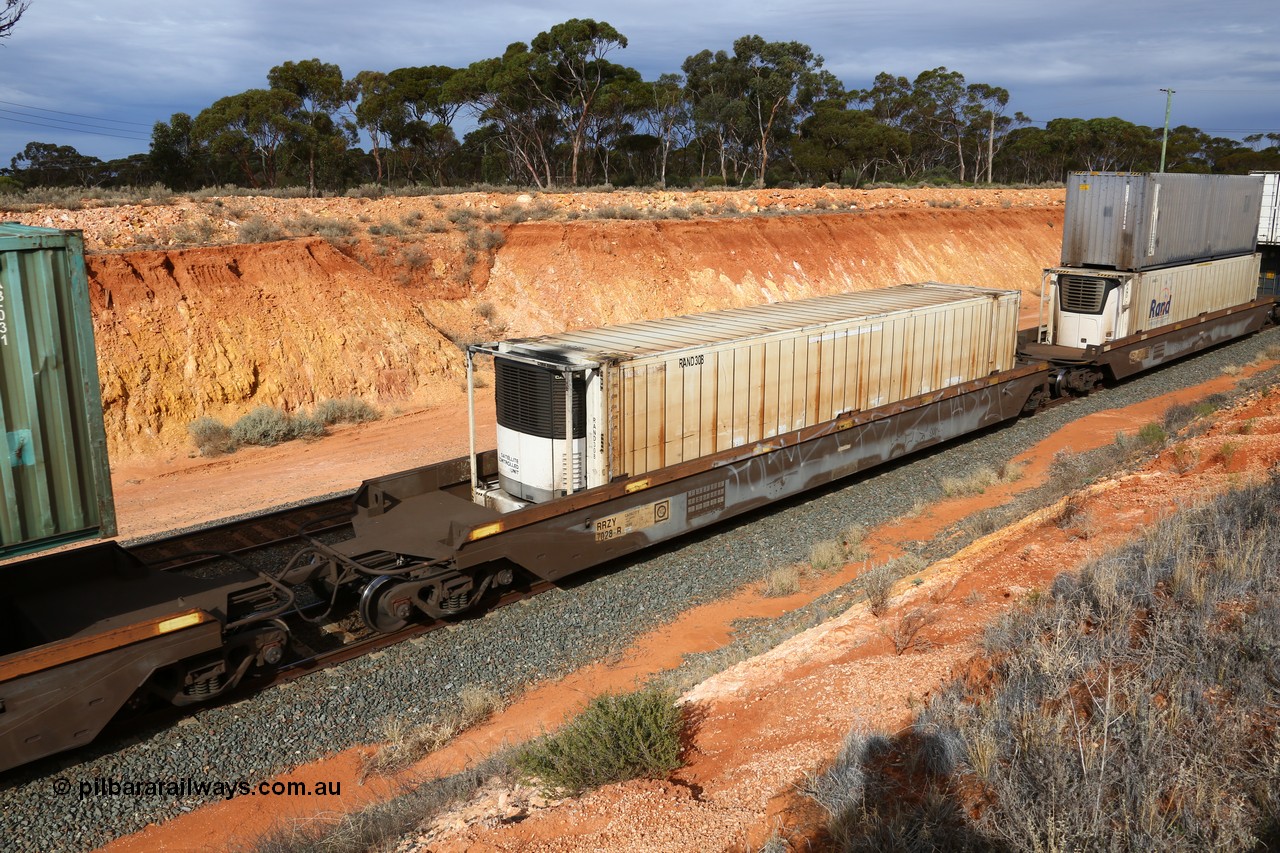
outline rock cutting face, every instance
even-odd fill
[[[432,198],[398,200],[402,220],[441,223],[420,233],[327,240],[313,237],[265,243],[92,255],[89,267],[110,452],[118,459],[187,446],[187,424],[204,414],[232,421],[258,404],[295,410],[328,398],[354,396],[407,409],[460,398],[466,381],[462,343],[537,334],[927,280],[1021,290],[1032,297],[1060,248],[1062,213],[1060,199],[1030,207],[1000,205],[1016,191],[967,191],[982,207],[935,209],[914,198],[910,206],[793,216],[756,215],[649,221],[592,220],[446,225]],[[354,209],[329,211],[353,224],[371,217]],[[284,216],[290,201],[266,199],[277,216]],[[483,240],[480,231],[502,235]]]

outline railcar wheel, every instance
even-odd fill
[[[402,583],[392,577],[384,576],[376,579],[366,585],[360,597],[358,610],[361,619],[370,629],[383,633],[390,633],[401,629],[406,626],[416,609],[413,600],[412,585]]]

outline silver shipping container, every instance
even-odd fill
[[[1196,261],[1253,253],[1256,245],[1263,186],[1262,177],[1194,174],[1077,172],[1068,175],[1061,266],[1140,271]]]
[[[472,350],[495,355],[499,470],[503,489],[524,500],[540,501],[628,476],[635,476],[831,420],[844,413],[869,410],[1007,370],[1014,366],[1020,293],[930,282],[480,345]],[[572,451],[565,443],[572,432]]]
[[[1259,244],[1280,245],[1280,172],[1254,172],[1250,175],[1261,176],[1264,181],[1261,208],[1258,225],[1257,238]]]
[[[1045,342],[1076,348],[1105,344],[1143,332],[1150,332],[1206,314],[1251,302],[1258,294],[1260,255],[1254,254],[1140,272],[1089,270],[1074,268],[1059,268],[1046,271],[1051,283],[1045,297],[1052,300],[1052,337]]]
[[[0,223],[0,466],[0,557],[36,550],[53,544],[115,533],[116,529],[81,233]]]

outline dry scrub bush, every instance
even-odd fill
[[[809,561],[813,569],[818,572],[828,572],[843,566],[845,561],[845,550],[842,543],[834,540],[824,540],[813,545],[810,550]]]
[[[498,249],[505,244],[506,237],[502,231],[497,229],[478,229],[468,233],[466,246],[473,251],[490,251]]]
[[[980,494],[999,481],[999,475],[993,468],[985,467],[971,472],[963,477],[943,477],[940,483],[943,494],[947,497],[971,496]]]
[[[384,236],[399,237],[404,236],[405,231],[399,224],[388,221],[384,221],[367,227],[368,233],[374,236]]]
[[[237,443],[232,437],[230,428],[220,420],[205,416],[197,419],[188,425],[188,431],[201,455],[208,457],[221,455],[233,452],[237,449]]]
[[[268,406],[259,406],[240,418],[231,428],[231,437],[237,445],[250,445],[271,446],[295,439],[318,437],[324,433],[324,424],[314,416],[303,413],[292,415]]]
[[[181,223],[174,227],[173,234],[174,239],[183,244],[204,244],[210,242],[216,232],[216,225],[207,217],[201,217],[197,220]]]
[[[304,214],[285,222],[286,228],[296,236],[317,236],[329,239],[339,239],[349,237],[354,233],[355,224],[350,221],[318,216],[313,214]]]
[[[281,228],[260,216],[256,215],[241,224],[238,230],[238,239],[244,243],[258,243],[278,241],[286,238],[286,234]]]
[[[881,633],[892,642],[896,655],[901,655],[910,648],[922,646],[921,631],[936,621],[937,615],[935,609],[924,607],[917,607],[903,613],[887,627],[881,627]]]
[[[431,259],[429,253],[422,247],[418,245],[406,245],[401,250],[399,254],[399,261],[407,270],[417,270],[427,265]]]
[[[358,398],[349,397],[325,400],[318,404],[314,411],[314,417],[324,425],[329,426],[341,423],[362,423],[376,420],[381,418],[381,412],[368,403]]]
[[[852,524],[842,530],[840,536],[840,542],[842,546],[844,560],[848,561],[864,559],[867,555],[867,550],[865,544],[866,528],[858,524]]]
[[[567,723],[558,731],[527,744],[517,752],[513,762],[525,777],[535,781],[548,793],[565,792],[575,794],[606,784],[637,778],[663,778],[680,766],[681,742],[685,727],[684,709],[676,704],[676,694],[666,689],[650,686],[629,694],[606,693],[594,698],[580,715]]]
[[[900,578],[919,572],[926,566],[921,558],[911,555],[904,555],[888,562],[871,568],[859,577],[858,583],[867,598],[869,609],[877,617],[882,616],[887,610],[892,594],[893,587]]]
[[[973,830],[956,799],[951,777],[962,756],[962,746],[953,735],[934,726],[917,726],[893,736],[852,732],[830,768],[820,776],[810,777],[800,791],[815,800],[827,813],[826,836],[815,848],[845,851],[991,851],[999,849]]]
[[[460,707],[427,724],[412,725],[400,718],[389,718],[385,724],[385,741],[374,754],[366,757],[362,766],[362,775],[391,773],[407,767],[423,757],[443,747],[463,731],[485,720],[503,707],[503,701],[499,695],[490,689],[468,684],[459,694],[458,700]]]
[[[794,564],[781,567],[773,568],[766,573],[762,594],[767,597],[781,597],[794,594],[800,590],[800,567]]]
[[[909,732],[890,739],[854,733],[829,771],[803,788],[828,811],[832,847],[842,850],[1144,850],[1269,849],[1280,836],[1280,683],[1275,664],[1280,639],[1280,477],[1269,483],[1229,495],[1208,506],[1180,513],[1153,529],[1140,543],[1055,580],[1049,593],[1028,599],[1028,605],[1006,616],[984,634],[987,672],[971,681],[956,680],[939,691]]]

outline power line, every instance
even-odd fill
[[[40,116],[0,108],[0,118],[15,121],[23,121],[19,118],[10,118],[14,116],[21,116],[27,119],[39,119],[43,121],[24,121],[29,124],[57,129],[69,130],[77,132],[87,132],[113,136],[117,138],[145,140],[150,138],[136,134],[125,136],[113,133],[107,133],[108,130],[119,130],[115,128],[102,129],[96,126],[79,122],[50,119],[45,120]],[[46,122],[58,122],[55,124],[50,124]],[[127,132],[121,129],[121,133]]]
[[[69,127],[27,120],[0,115],[0,122],[10,122],[57,130],[69,133],[89,134],[138,142],[147,142],[150,138],[138,136],[130,136],[99,131]]]
[[[0,104],[19,107],[25,109],[52,113],[80,118],[86,118],[98,122],[132,125],[149,128],[152,126],[144,123],[104,118],[69,112],[48,109],[36,106],[0,100]]]

